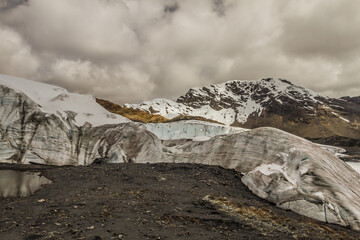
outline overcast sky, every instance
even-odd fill
[[[0,0],[0,73],[23,77],[64,87],[71,91],[90,94],[120,103],[134,103],[158,97],[175,99],[191,87],[200,86],[236,79],[259,79],[265,77],[280,77],[332,97],[360,95],[360,1],[354,0],[174,0]]]

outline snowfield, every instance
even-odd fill
[[[69,93],[66,89],[59,87],[43,83],[10,76],[2,75],[0,73],[0,85],[2,85],[12,89],[19,93],[23,93],[24,94],[38,104],[43,112],[56,115],[65,122],[69,114],[69,111],[76,114],[74,124],[78,126],[82,126],[87,122],[94,126],[98,126],[108,124],[115,124],[129,122],[129,120],[119,115],[113,114],[109,112],[98,104],[93,96],[74,93]]]

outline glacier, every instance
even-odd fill
[[[248,129],[226,126],[220,124],[214,123],[195,120],[183,120],[181,121],[165,123],[151,123],[145,124],[146,129],[156,135],[160,139],[164,140],[187,139],[191,139],[197,141],[201,141],[208,140],[214,136],[232,134],[248,131]]]
[[[91,124],[93,126],[98,126],[106,124],[113,124],[129,122],[129,120],[119,115],[113,114],[109,112],[96,103],[97,102],[93,96],[74,93],[69,93],[66,89],[48,84],[0,74],[0,84],[9,88],[17,93],[23,94],[39,106],[41,112],[57,115],[67,126],[68,124],[66,119],[70,119],[77,126],[83,126],[86,122]],[[8,104],[10,101],[8,98]]]
[[[265,127],[248,130],[227,127],[210,123],[206,126],[196,121],[189,123],[184,130],[184,122],[177,122],[160,125],[146,125],[129,121],[119,116],[111,117],[110,113],[98,106],[92,107],[93,97],[72,95],[63,89],[59,90],[55,86],[39,84],[34,87],[30,81],[0,75],[0,161],[10,163],[36,163],[54,165],[89,165],[95,162],[116,163],[120,162],[149,163],[162,162],[208,164],[235,170],[243,174],[241,181],[255,194],[281,207],[318,220],[352,227],[353,229],[360,230],[360,174],[334,155],[334,153],[304,139],[275,128]],[[79,109],[73,102],[62,99],[71,99],[85,105]],[[191,140],[200,136],[202,141]]]

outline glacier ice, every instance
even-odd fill
[[[238,133],[248,131],[248,129],[227,126],[215,123],[201,121],[195,120],[184,120],[182,121],[173,122],[165,123],[151,123],[145,124],[147,130],[155,134],[159,138],[163,140],[180,139],[192,139],[196,141],[202,141],[207,140],[215,136],[221,135]]]
[[[57,165],[88,165],[94,162],[130,162],[143,163],[152,162],[195,163],[223,166],[243,173],[242,182],[255,194],[274,203],[278,206],[312,218],[351,227],[360,231],[360,175],[331,152],[304,139],[277,129],[265,127],[246,131],[234,132],[233,128],[223,128],[211,124],[201,127],[197,121],[186,127],[191,135],[171,132],[182,127],[182,122],[159,126],[124,121],[120,118],[109,124],[105,121],[102,125],[92,124],[91,118],[81,124],[76,118],[77,112],[60,108],[56,111],[43,111],[46,104],[38,102],[26,95],[26,91],[14,89],[3,82],[0,88],[0,160],[5,162],[28,163],[32,162]],[[194,141],[190,139],[177,139],[182,137],[189,138],[199,136],[212,138],[205,141]],[[199,128],[209,135],[198,135]],[[92,115],[99,120],[103,112]],[[146,129],[153,129],[154,134]]]

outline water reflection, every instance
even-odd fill
[[[40,185],[52,183],[50,180],[42,176],[37,172],[22,172],[10,170],[0,170],[0,197],[14,197],[19,196],[24,197],[32,194],[42,186]]]

